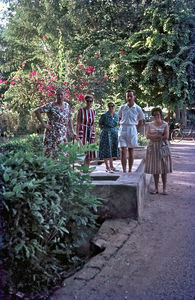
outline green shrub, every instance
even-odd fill
[[[0,154],[0,194],[4,232],[3,233],[3,248],[1,256],[3,263],[3,267],[9,276],[12,286],[25,293],[43,289],[49,288],[59,280],[61,276],[61,272],[81,263],[82,257],[77,257],[77,249],[81,239],[85,237],[90,229],[96,226],[96,217],[97,207],[101,204],[90,192],[92,186],[89,174],[87,168],[74,165],[82,153],[77,144],[67,144],[62,145],[62,152],[69,152],[69,156],[59,156],[57,161],[37,155],[29,151],[7,152]]]
[[[40,136],[36,134],[31,134],[33,135],[29,135],[12,138],[6,142],[2,143],[0,148],[1,152],[5,152],[6,151],[10,152],[13,151],[14,153],[19,151],[19,150],[27,152],[32,152],[40,155],[43,154],[43,149],[42,136]]]
[[[148,144],[148,139],[144,136],[139,133],[138,134],[138,142],[139,146],[147,146]]]

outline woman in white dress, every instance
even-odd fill
[[[161,149],[162,145],[167,145],[169,148],[169,141],[168,143],[169,133],[169,127],[167,122],[163,121],[162,116],[162,110],[158,107],[152,109],[152,115],[155,120],[149,123],[146,132],[146,136],[150,141],[146,152],[145,173],[153,174],[155,187],[153,191],[150,192],[153,194],[158,194],[159,190],[158,185],[159,187],[159,177],[161,174],[163,186],[163,190],[162,194],[167,196],[167,173],[172,173],[172,162],[170,148],[164,156]]]

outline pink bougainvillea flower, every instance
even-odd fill
[[[47,38],[46,37],[44,34],[42,37],[43,40]]]
[[[53,91],[54,91],[54,87],[48,85],[47,87],[46,85],[46,90]]]
[[[68,85],[68,82],[64,82],[64,85]]]
[[[78,87],[74,84],[73,83],[73,88],[77,88]]]
[[[11,81],[10,84],[13,85],[16,83],[13,81]]]
[[[79,65],[79,69],[84,69],[84,66],[83,65]]]
[[[42,87],[41,85],[38,89],[39,91],[43,91],[44,89],[43,85]]]
[[[84,86],[88,85],[87,84],[87,83],[84,79],[82,82],[83,87]]]
[[[52,79],[57,80],[59,78],[56,76]]]
[[[104,79],[107,80],[109,79],[109,76],[108,75],[104,75]]]
[[[120,54],[123,55],[125,53],[122,49],[122,51],[120,51]]]
[[[33,71],[29,76],[29,78],[31,78],[36,75],[36,71]]]
[[[79,100],[82,101],[84,100],[84,96],[81,94],[79,94],[78,97]]]
[[[56,75],[52,72],[50,75],[51,76],[52,76]]]
[[[25,66],[26,62],[27,61],[24,61],[20,64],[23,66]]]
[[[94,72],[95,71],[95,67],[94,66],[90,66],[86,68],[85,67],[85,71],[89,74]]]
[[[4,83],[4,80],[0,79],[0,83]]]
[[[95,53],[95,56],[98,57],[101,55],[99,53]]]
[[[48,91],[47,94],[48,97],[53,96],[55,95],[54,91]]]
[[[43,52],[42,51],[41,56],[44,56],[46,54]]]

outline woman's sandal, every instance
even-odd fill
[[[113,171],[116,172],[120,171],[118,170],[114,167],[110,169]]]
[[[150,191],[150,194],[158,194],[158,191]]]
[[[164,191],[160,194],[164,195],[168,195],[167,191]]]
[[[113,173],[115,172],[111,169],[106,169],[105,171],[108,173]]]

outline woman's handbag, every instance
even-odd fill
[[[161,157],[166,157],[170,155],[171,154],[169,146],[167,141],[162,141],[160,148],[160,153]]]

